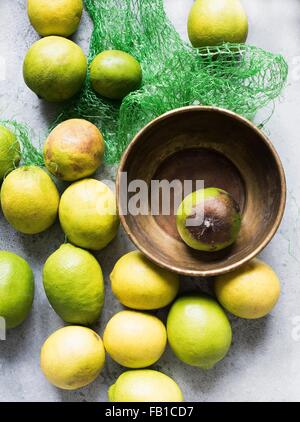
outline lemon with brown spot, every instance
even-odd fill
[[[44,157],[47,168],[53,175],[65,181],[75,181],[92,175],[100,166],[102,162],[105,147],[103,137],[98,128],[93,124],[83,119],[70,119],[61,123],[52,130],[45,143],[44,150]]]
[[[130,311],[126,310],[118,313],[111,318],[105,329],[103,337],[104,345],[106,350],[114,361],[126,367],[134,369],[147,367],[158,361],[165,350],[167,339],[166,329],[163,323],[156,317],[152,315],[140,312]]]
[[[100,373],[105,363],[105,352],[102,340],[98,334],[92,330],[88,328],[77,326],[68,326],[58,330],[48,337],[41,349],[40,364],[42,370],[49,382],[59,388],[67,390],[75,390],[83,387],[94,381]]]
[[[230,273],[218,276],[215,281],[214,287],[217,298],[224,308],[237,317],[248,319],[256,319],[261,318],[270,313],[276,304],[279,298],[281,289],[279,280],[276,274],[270,266],[258,259],[255,259],[238,269]]]

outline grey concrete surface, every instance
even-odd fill
[[[286,215],[279,231],[262,256],[277,272],[282,282],[282,295],[279,303],[270,316],[258,321],[247,321],[230,317],[233,328],[233,344],[228,356],[213,369],[207,372],[186,366],[179,362],[168,349],[155,367],[172,376],[180,385],[187,401],[300,401],[300,283],[300,249],[298,240],[300,231],[300,179],[299,167],[300,155],[299,134],[300,82],[300,4],[298,0],[243,0],[250,18],[250,33],[248,42],[266,49],[283,54],[290,64],[289,82],[266,129],[281,157],[285,167],[288,185],[288,199]],[[108,358],[106,367],[101,376],[92,385],[75,392],[61,391],[47,383],[39,368],[39,353],[41,345],[49,334],[64,325],[48,304],[42,287],[41,270],[46,258],[65,240],[58,224],[42,235],[30,237],[16,233],[0,214],[0,248],[13,251],[28,260],[35,273],[36,293],[33,310],[28,320],[19,328],[9,331],[6,341],[0,341],[0,401],[107,401],[107,389],[123,370]],[[36,139],[43,140],[46,129],[56,112],[56,106],[50,106],[40,101],[24,84],[21,71],[22,61],[27,50],[38,36],[28,22],[25,0],[0,0],[0,56],[6,60],[6,81],[0,81],[0,118],[16,118],[33,128]],[[121,230],[118,238],[104,251],[98,254],[105,276],[107,290],[105,308],[100,324],[94,328],[101,334],[108,319],[121,308],[110,292],[108,276],[117,258],[134,247]],[[167,12],[181,34],[186,38],[186,17],[193,0],[165,0]],[[75,38],[87,52],[91,29],[90,20],[85,13],[79,32]],[[182,279],[183,288],[199,290],[209,288],[209,283],[202,280],[192,280]],[[114,177],[114,169],[105,167],[97,177]]]

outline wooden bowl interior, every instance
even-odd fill
[[[261,247],[278,221],[283,195],[283,182],[276,158],[261,132],[257,130],[249,123],[235,115],[210,108],[200,109],[188,108],[169,114],[147,126],[137,137],[125,154],[120,170],[127,173],[128,183],[136,179],[144,180],[149,187],[151,180],[204,180],[205,187],[219,187],[231,193],[240,205],[243,215],[241,231],[235,245],[217,253],[203,253],[195,251],[186,246],[177,233],[174,211],[168,216],[139,215],[137,216],[127,215],[122,218],[125,229],[136,245],[150,258],[159,264],[182,274],[199,275],[212,275],[227,271],[242,262]],[[151,195],[149,195],[149,208],[151,204]]]

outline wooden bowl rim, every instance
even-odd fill
[[[271,229],[257,247],[245,257],[233,263],[216,270],[190,270],[182,268],[180,265],[169,265],[163,262],[139,243],[139,241],[126,222],[126,216],[120,214],[120,220],[125,232],[129,238],[140,251],[148,258],[159,266],[166,269],[181,275],[196,277],[210,277],[219,275],[234,271],[254,258],[270,243],[277,231],[281,223],[285,211],[287,190],[285,172],[280,158],[275,148],[269,138],[256,126],[250,121],[236,113],[223,108],[208,106],[186,106],[169,111],[154,119],[138,132],[128,146],[123,155],[120,162],[117,173],[116,184],[117,204],[119,210],[120,202],[119,190],[120,184],[120,175],[123,171],[127,160],[134,147],[139,141],[142,135],[147,132],[150,128],[174,115],[181,114],[191,111],[202,111],[219,113],[225,115],[238,121],[252,129],[258,136],[268,149],[274,159],[280,179],[280,190],[281,198],[278,213]]]

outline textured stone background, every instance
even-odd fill
[[[261,320],[249,322],[232,318],[234,340],[229,356],[208,373],[183,365],[174,357],[169,349],[155,367],[174,377],[183,390],[187,401],[298,401],[300,397],[300,332],[297,328],[300,318],[300,295],[299,291],[300,253],[298,238],[300,227],[299,127],[300,87],[300,5],[298,0],[243,0],[250,18],[250,33],[248,42],[269,50],[284,54],[290,65],[289,83],[281,99],[276,105],[275,113],[267,127],[267,132],[279,152],[286,170],[288,186],[288,202],[286,215],[278,234],[261,256],[276,269],[282,281],[283,290],[280,302],[270,316]],[[36,294],[33,311],[28,319],[21,327],[9,332],[6,341],[0,341],[0,401],[107,401],[107,389],[123,370],[108,358],[105,370],[95,383],[77,392],[63,392],[49,385],[39,369],[39,353],[42,343],[50,333],[63,325],[48,303],[42,287],[41,270],[46,258],[65,240],[58,224],[42,235],[31,237],[17,234],[0,214],[0,248],[14,251],[27,259],[35,272]],[[28,124],[33,128],[36,139],[43,141],[46,129],[56,112],[56,107],[41,102],[24,84],[21,73],[22,61],[27,50],[38,37],[26,18],[26,0],[0,0],[0,57],[6,61],[6,81],[0,81],[0,118],[15,118]],[[106,322],[120,307],[110,292],[108,276],[116,259],[133,248],[121,230],[118,238],[104,251],[97,255],[105,273],[107,287],[106,304],[101,323],[95,328],[101,335]],[[186,38],[186,17],[193,0],[165,0],[168,14],[182,35]],[[89,19],[85,14],[76,39],[87,53],[91,25]],[[201,280],[183,280],[184,288],[201,289],[208,284]],[[113,169],[104,168],[98,178],[115,175]]]

